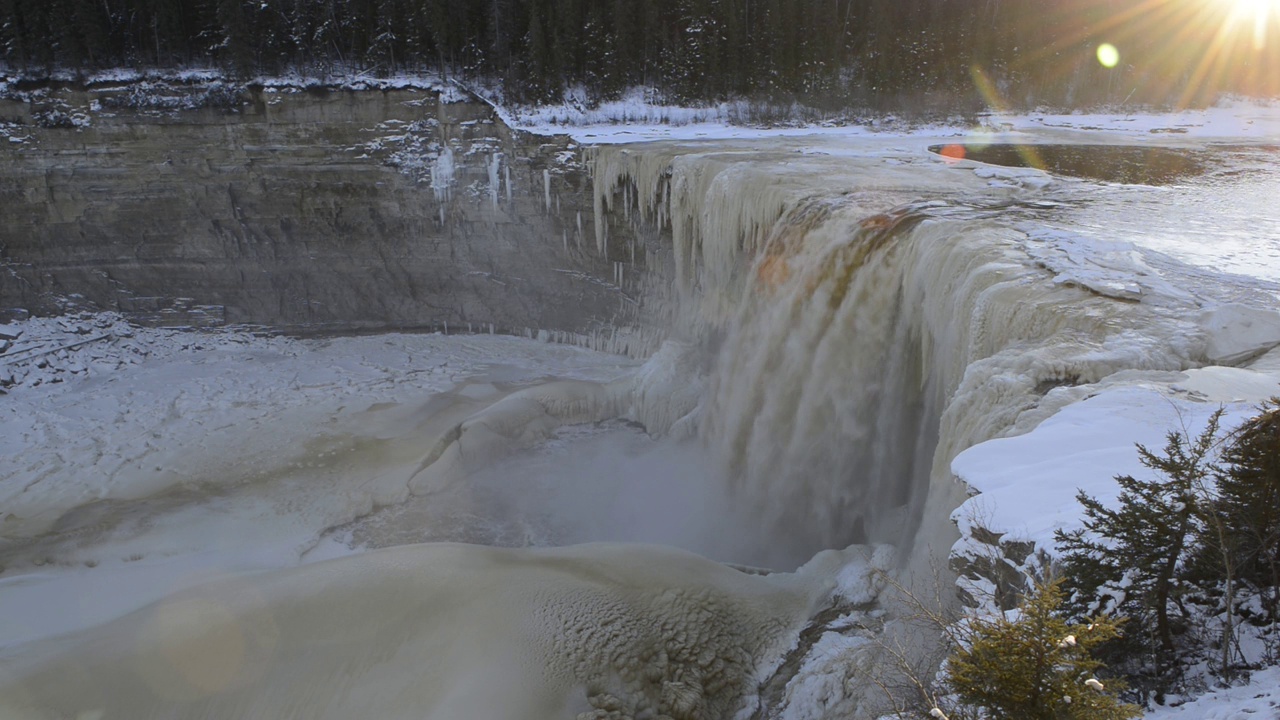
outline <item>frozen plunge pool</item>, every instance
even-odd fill
[[[1280,340],[1280,229],[1269,205],[1280,193],[1270,148],[1229,148],[1224,161],[1161,186],[1091,179],[931,155],[938,138],[809,138],[602,148],[592,158],[600,216],[657,226],[666,250],[646,259],[666,341],[638,360],[510,336],[394,335],[306,340],[124,329],[111,318],[71,318],[115,337],[24,368],[24,383],[1,400],[0,571],[0,714],[23,719],[102,712],[107,719],[256,713],[272,717],[559,718],[597,711],[725,718],[778,710],[800,718],[864,714],[861,676],[874,669],[869,614],[893,612],[869,574],[876,566],[906,574],[942,557],[958,537],[949,515],[967,496],[950,471],[958,453],[998,437],[1029,432],[1072,402],[1119,385],[1189,401],[1231,401],[1276,386],[1269,352]],[[1248,364],[1250,382],[1186,391],[1189,368]],[[831,605],[842,608],[817,645],[796,647],[799,632]],[[79,332],[52,321],[31,321],[23,336]],[[88,368],[50,384],[58,365]],[[741,572],[720,563],[771,568],[770,576]],[[641,543],[679,546],[709,559]],[[117,362],[145,350],[145,362]]]
[[[0,622],[6,645],[93,624],[220,573],[281,567],[360,549],[428,540],[452,540],[504,545],[550,544],[551,534],[516,536],[538,519],[508,506],[520,496],[490,498],[462,483],[441,488],[442,503],[428,503],[431,523],[379,521],[413,509],[409,486],[433,442],[467,417],[510,392],[542,382],[554,373],[561,378],[607,381],[624,376],[635,364],[617,356],[503,336],[392,335],[318,340],[265,339],[237,333],[193,337],[161,331],[139,330],[116,350],[140,347],[164,358],[78,382],[47,385],[5,398],[5,451],[15,462],[7,472],[3,590],[9,611]]]

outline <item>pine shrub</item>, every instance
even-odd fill
[[[1035,585],[1012,617],[974,618],[967,621],[962,632],[963,644],[946,662],[946,687],[960,702],[962,710],[975,710],[990,720],[1120,720],[1141,716],[1141,709],[1118,699],[1125,684],[1118,680],[1101,681],[1096,677],[1104,664],[1093,656],[1094,649],[1118,636],[1118,621],[1102,614],[1085,623],[1071,624],[1061,616],[1064,593],[1061,579]]]

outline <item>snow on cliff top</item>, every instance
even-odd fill
[[[717,140],[819,135],[856,138],[874,134],[943,137],[960,137],[962,141],[1013,142],[1030,133],[1116,135],[1206,140],[1223,139],[1280,142],[1280,104],[1228,98],[1213,108],[1165,112],[1117,109],[1113,111],[1080,113],[1031,112],[1017,113],[986,113],[975,128],[959,120],[923,125],[892,116],[874,117],[862,125],[840,121],[773,127],[750,124],[751,106],[744,102],[728,102],[698,107],[686,107],[655,104],[644,90],[634,89],[619,99],[589,107],[571,100],[561,105],[529,107],[497,107],[500,116],[510,126],[538,134],[568,134],[577,141],[590,144],[632,143],[665,140]]]

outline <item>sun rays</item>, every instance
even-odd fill
[[[1076,2],[1057,1],[1044,4],[1041,11],[1024,15],[1020,21],[1026,36],[1034,39],[1034,49],[1014,53],[1008,69],[1012,75],[1031,79],[1032,87],[1075,87],[1098,103],[1173,103],[1179,108],[1207,104],[1226,93],[1267,96],[1280,92],[1280,0],[1080,0]],[[981,67],[970,70],[975,90],[996,110],[1010,103],[995,93],[996,84]]]

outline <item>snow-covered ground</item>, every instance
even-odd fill
[[[588,110],[570,103],[560,106],[510,110],[498,107],[499,113],[510,126],[541,134],[568,134],[580,142],[593,144],[645,142],[659,140],[713,140],[803,136],[856,137],[895,135],[954,138],[971,143],[1035,141],[1072,137],[1079,141],[1089,138],[1102,142],[1115,135],[1136,139],[1168,138],[1206,140],[1215,138],[1270,143],[1280,139],[1280,104],[1243,100],[1225,100],[1212,108],[1152,113],[1138,108],[1110,113],[987,113],[971,126],[961,119],[923,124],[892,116],[871,117],[861,122],[798,123],[784,127],[762,127],[748,122],[748,108],[737,102],[693,108],[655,104],[643,90],[633,90],[617,101],[605,103]]]
[[[1072,531],[1082,526],[1083,519],[1075,496],[1080,489],[1105,502],[1115,503],[1119,490],[1113,476],[1150,477],[1154,472],[1143,467],[1134,446],[1139,443],[1158,452],[1170,431],[1195,437],[1203,431],[1212,413],[1222,406],[1226,411],[1220,424],[1225,431],[1255,415],[1259,402],[1280,395],[1280,374],[1253,372],[1236,368],[1212,367],[1171,375],[1162,381],[1149,377],[1132,384],[1119,378],[1088,389],[1060,388],[1050,394],[1074,395],[1081,399],[1065,406],[1026,434],[988,441],[963,452],[951,463],[954,472],[979,493],[955,511],[954,518],[963,525],[974,524],[1003,533],[1010,541],[1029,541],[1052,553],[1054,530]],[[1047,402],[1070,402],[1064,397],[1050,397]]]
[[[1177,707],[1163,707],[1145,714],[1146,720],[1257,720],[1280,717],[1280,666],[1274,666],[1254,673],[1248,684],[1229,688],[1212,690],[1197,698]]]

